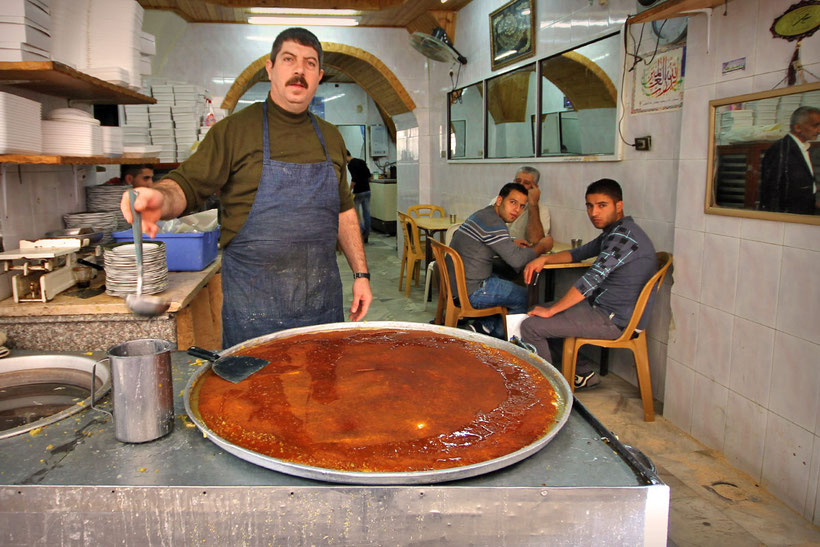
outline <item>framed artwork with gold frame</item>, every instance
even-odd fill
[[[493,71],[534,55],[535,51],[535,9],[533,0],[513,0],[489,14],[491,46],[491,65]]]

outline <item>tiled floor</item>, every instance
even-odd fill
[[[655,463],[661,477],[672,488],[669,527],[669,545],[687,546],[718,545],[729,547],[745,545],[820,545],[820,529],[787,507],[758,485],[747,475],[728,464],[722,454],[706,447],[662,418],[662,405],[656,401],[657,421],[650,423],[643,422],[640,398],[637,389],[611,373],[594,390],[579,393],[580,400],[610,429],[625,443],[639,448]],[[373,233],[366,248],[371,273],[374,301],[366,319],[429,322],[435,313],[435,302],[431,302],[425,312],[423,301],[423,271],[419,287],[412,287],[410,299],[397,289],[400,262],[396,252],[396,238]],[[346,261],[340,256],[339,261],[347,299],[352,281]]]

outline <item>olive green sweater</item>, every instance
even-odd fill
[[[202,203],[213,194],[219,191],[222,210],[220,243],[224,247],[241,229],[250,213],[262,172],[263,123],[262,118],[263,106],[260,101],[220,121],[211,128],[192,156],[166,176],[179,184],[187,200],[186,213],[199,210]],[[293,163],[318,163],[326,161],[321,146],[307,113],[293,114],[279,107],[267,96],[271,160]],[[317,117],[317,122],[324,138],[339,181],[340,213],[353,207],[353,201],[348,184],[345,157],[346,147],[337,127]]]

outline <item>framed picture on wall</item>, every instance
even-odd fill
[[[489,14],[490,25],[491,57],[492,70],[498,69],[534,55],[535,51],[534,41],[535,27],[534,29],[535,13],[533,0],[513,0]]]

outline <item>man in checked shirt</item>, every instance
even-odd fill
[[[586,209],[592,224],[603,232],[596,239],[578,248],[536,258],[525,267],[524,274],[527,283],[547,264],[577,262],[597,255],[597,259],[585,274],[557,301],[533,308],[521,326],[522,340],[535,346],[538,354],[549,361],[560,370],[563,337],[576,337],[612,339],[619,337],[630,318],[640,292],[647,281],[657,270],[657,261],[653,244],[643,230],[628,216],[624,216],[622,190],[616,180],[602,179],[589,185],[586,192]],[[601,380],[592,369],[590,362],[579,358],[574,381],[576,389],[596,386]],[[652,304],[651,299],[637,328],[644,330]]]

